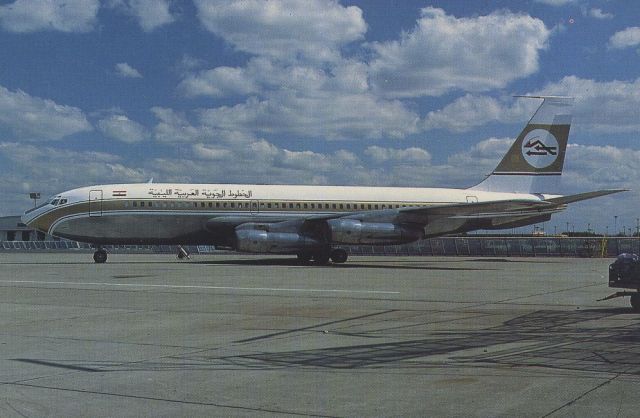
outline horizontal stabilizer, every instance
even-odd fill
[[[621,192],[628,191],[628,189],[607,189],[605,190],[595,191],[576,194],[546,199],[545,201],[560,205],[565,204],[586,200],[607,195]]]

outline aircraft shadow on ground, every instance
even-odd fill
[[[310,368],[343,369],[384,368],[402,369],[499,366],[531,367],[540,366],[548,369],[640,375],[640,318],[629,309],[583,309],[575,312],[543,310],[512,319],[498,326],[474,331],[434,333],[423,339],[279,352],[258,352],[240,355],[224,356],[211,355],[209,351],[191,355],[167,357],[160,361],[122,362],[82,361],[22,358],[12,359],[20,362],[84,372],[191,370],[268,370],[282,368]],[[608,319],[620,319],[621,325],[604,327],[599,321]],[[388,338],[377,331],[376,338]]]
[[[314,268],[349,269],[358,268],[380,269],[401,270],[441,270],[480,271],[493,271],[498,270],[490,268],[460,267],[448,267],[435,262],[421,261],[419,265],[415,264],[407,263],[403,261],[396,264],[360,263],[356,263],[348,262],[344,264],[338,264],[316,265],[312,263],[306,264],[301,264],[297,259],[277,258],[257,258],[255,259],[235,259],[213,260],[192,261],[192,263],[207,265],[227,265],[250,266],[284,266]]]

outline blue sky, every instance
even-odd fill
[[[466,1],[378,1],[284,0],[280,1],[62,0],[0,1],[0,165],[2,171],[0,215],[18,214],[30,205],[27,192],[38,191],[45,195],[89,184],[131,182],[250,182],[263,183],[469,187],[491,171],[538,103],[511,97],[515,94],[554,94],[576,96],[575,114],[561,192],[568,193],[615,187],[634,188],[640,176],[640,4],[602,0]],[[546,225],[547,231],[571,223],[577,229],[613,227],[615,214],[619,225],[635,226],[640,213],[637,190],[576,205]]]

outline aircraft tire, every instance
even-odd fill
[[[107,257],[107,252],[104,250],[100,249],[100,250],[95,251],[93,255],[94,262],[99,264],[104,263],[107,261],[108,255]]]
[[[632,295],[631,296],[630,300],[632,308],[636,311],[640,312],[640,293],[637,293]]]
[[[328,252],[323,251],[323,252],[316,253],[313,255],[314,263],[318,265],[327,265],[330,259],[330,253]]]
[[[339,248],[331,251],[330,257],[333,263],[339,264],[347,261],[348,255],[346,250]]]

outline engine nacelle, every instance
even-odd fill
[[[424,231],[420,228],[413,228],[402,225],[390,223],[368,222],[363,222],[353,219],[334,219],[327,222],[331,233],[331,241],[336,243],[347,244],[398,244],[410,242],[424,238]]]
[[[263,253],[271,253],[288,254],[297,253],[303,251],[312,251],[321,248],[321,243],[313,239],[296,233],[288,232],[269,232],[264,230],[254,229],[245,229],[239,228],[235,230],[236,238],[236,247],[239,251]]]

